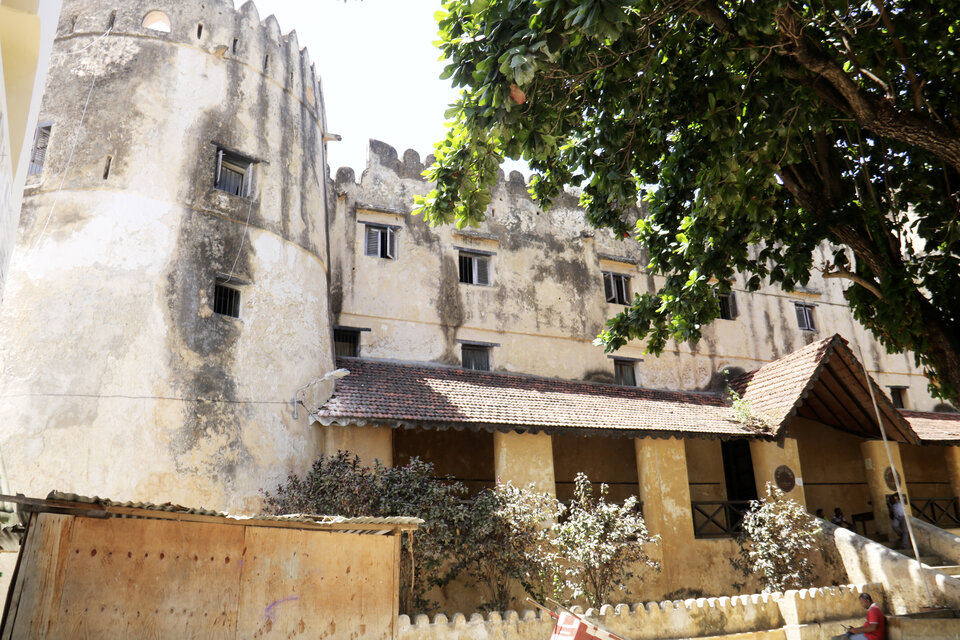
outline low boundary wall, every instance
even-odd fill
[[[770,640],[801,640],[827,638],[842,632],[840,622],[862,624],[864,613],[858,602],[859,593],[868,592],[883,606],[882,587],[876,583],[796,590],[780,593],[694,599],[631,605],[605,605],[597,609],[587,609],[585,615],[611,631],[631,640],[650,640],[664,638],[715,638],[735,634],[749,634],[737,637]],[[544,612],[527,610],[520,613],[514,611],[472,614],[469,618],[459,613],[449,617],[441,613],[432,619],[425,615],[399,617],[398,640],[538,640],[549,638],[554,625],[553,617]]]

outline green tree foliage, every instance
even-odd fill
[[[586,474],[580,473],[575,477],[574,497],[561,520],[553,529],[558,555],[562,558],[567,586],[574,598],[584,597],[591,606],[597,607],[609,602],[615,592],[626,590],[625,581],[637,576],[637,569],[659,567],[646,553],[644,546],[657,543],[658,539],[648,535],[645,523],[639,511],[636,496],[631,496],[621,504],[606,501],[608,486],[601,484],[598,496],[594,497],[591,484]]]
[[[590,221],[622,237],[631,234],[649,250],[649,269],[666,277],[658,291],[639,295],[600,335],[609,350],[632,338],[644,338],[653,353],[662,351],[668,339],[698,340],[703,326],[720,315],[715,293],[729,291],[738,273],[751,291],[767,280],[789,289],[805,284],[814,268],[851,283],[845,293],[857,318],[892,352],[911,348],[941,394],[956,400],[960,383],[960,64],[960,14],[953,0],[751,0],[443,0],[439,45],[449,62],[444,75],[465,90],[447,115],[452,125],[427,174],[437,187],[418,203],[429,222],[463,225],[482,221],[502,158],[524,158],[535,173],[530,191],[546,205],[568,184],[582,188],[581,205]],[[833,256],[815,265],[814,249],[827,243]],[[639,221],[628,212],[644,197],[646,212]]]
[[[401,549],[400,570],[400,611],[409,614],[434,608],[435,604],[426,597],[427,590],[435,586],[442,586],[455,577],[457,568],[449,561],[457,547],[460,529],[467,521],[467,508],[460,499],[466,490],[461,484],[451,481],[441,481],[432,477],[432,465],[413,457],[407,465],[387,468],[377,460],[372,468],[363,466],[358,457],[341,451],[332,456],[321,455],[304,478],[292,476],[273,493],[265,493],[265,512],[273,514],[305,513],[351,517],[368,516],[380,517],[397,516],[417,517],[424,520],[412,540],[405,535]]]
[[[766,486],[766,496],[759,500],[751,502],[751,508],[744,517],[742,533],[738,540],[740,549],[739,556],[730,562],[747,576],[754,575],[762,581],[764,593],[777,592],[810,586],[815,574],[814,553],[820,546],[821,531],[813,517],[797,502],[787,498],[779,488],[768,482]]]
[[[487,593],[486,608],[502,611],[510,609],[512,588],[515,581],[520,583],[527,594],[542,603],[549,596],[557,597],[558,561],[553,545],[550,527],[559,514],[560,504],[550,495],[537,492],[533,487],[519,488],[509,483],[499,483],[492,489],[484,490],[473,499],[470,509],[469,524],[465,529],[457,559],[467,572]]]

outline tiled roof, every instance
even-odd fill
[[[337,365],[351,373],[337,382],[334,395],[313,414],[323,424],[462,429],[610,435],[624,437],[659,435],[720,437],[739,436],[772,438],[779,435],[795,415],[805,416],[871,439],[880,435],[863,368],[842,336],[834,335],[804,347],[730,382],[750,408],[746,423],[740,421],[720,393],[696,393],[653,390],[507,373],[478,371],[438,365],[357,358],[339,358]],[[889,437],[903,442],[960,439],[960,419],[943,417],[950,414],[924,414],[916,419],[898,412],[876,383],[869,380]]]
[[[941,441],[960,441],[960,413],[928,412],[909,411],[901,410],[901,414],[905,417],[921,440],[934,442]]]
[[[248,522],[253,525],[274,522],[295,522],[322,526],[326,525],[342,527],[352,525],[367,525],[389,529],[395,526],[410,528],[423,523],[420,518],[399,516],[391,517],[374,517],[370,516],[348,517],[333,515],[304,514],[268,515],[233,515],[200,508],[191,508],[171,503],[158,504],[146,502],[120,502],[96,496],[85,496],[57,491],[51,491],[45,500],[24,499],[25,503],[34,508],[46,506],[55,506],[67,503],[108,509],[113,508],[141,511],[146,515],[152,512],[163,512],[186,515],[203,516]]]
[[[752,414],[761,418],[778,433],[798,414],[868,438],[881,437],[876,416],[879,409],[888,437],[901,442],[918,443],[920,439],[881,388],[870,377],[868,388],[866,372],[844,338],[835,335],[812,343],[731,381],[731,385],[750,406]]]
[[[507,431],[511,430],[556,433],[602,434],[623,436],[660,434],[718,436],[757,436],[758,432],[737,422],[721,395],[663,391],[495,372],[476,371],[450,367],[356,358],[340,358],[337,364],[351,373],[337,382],[334,396],[315,413],[322,424],[368,424],[445,429],[451,427]]]
[[[790,419],[804,396],[815,381],[815,374],[833,349],[836,336],[831,337],[812,343],[731,381],[730,385],[750,406],[751,412],[779,429]]]

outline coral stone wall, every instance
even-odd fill
[[[178,502],[221,509],[248,510],[258,506],[258,490],[309,467],[319,448],[316,432],[292,402],[297,390],[332,369],[328,308],[323,142],[324,118],[316,73],[294,32],[283,36],[273,16],[263,22],[251,2],[236,10],[229,0],[200,2],[72,0],[64,2],[40,120],[54,123],[43,171],[26,190],[17,247],[0,319],[0,445],[13,490],[40,496],[54,488],[121,499]],[[219,149],[244,157],[253,184],[239,196],[214,188]],[[214,312],[215,284],[219,276],[240,292],[239,319]],[[164,13],[170,32],[147,29],[143,20],[151,10]]]
[[[492,369],[575,379],[614,382],[613,360],[592,342],[608,319],[624,308],[606,301],[602,273],[611,272],[629,277],[630,295],[654,290],[659,280],[645,269],[646,256],[638,243],[589,226],[571,193],[563,196],[547,211],[531,200],[521,174],[514,172],[496,185],[486,221],[475,229],[458,230],[452,225],[432,229],[419,217],[410,215],[415,195],[428,193],[431,187],[420,174],[433,161],[407,149],[401,156],[389,145],[371,139],[367,166],[359,176],[349,167],[338,170],[331,193],[332,281],[332,309],[336,324],[370,330],[361,334],[361,356],[460,364],[461,341],[491,343]],[[909,407],[930,411],[937,404],[926,392],[926,381],[906,354],[887,354],[855,321],[843,297],[843,283],[814,275],[804,290],[788,293],[770,286],[749,294],[740,281],[734,285],[738,318],[717,321],[705,328],[699,345],[669,343],[660,359],[644,354],[642,342],[630,342],[615,355],[635,359],[638,386],[683,390],[714,390],[724,387],[723,371],[730,368],[750,370],[837,331],[863,350],[863,361],[880,385],[905,386]],[[458,255],[461,250],[489,254],[492,276],[491,287],[458,283]],[[392,226],[396,234],[395,260],[365,255],[365,224]],[[814,304],[816,331],[799,330],[794,303]]]

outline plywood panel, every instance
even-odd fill
[[[394,602],[396,597],[395,558],[396,541],[393,536],[363,535],[247,527],[237,633],[237,638],[279,637],[340,638],[355,640],[377,640],[391,638],[395,621]]]
[[[4,631],[4,638],[23,639],[48,636],[55,621],[54,613],[60,594],[60,588],[65,576],[65,550],[68,545],[74,521],[73,516],[43,513],[36,515],[24,546],[21,566],[14,589],[14,603],[16,617],[8,621],[8,627]],[[11,623],[16,627],[10,628]]]
[[[33,637],[70,637],[83,638],[116,637],[169,638],[175,637],[234,638],[244,527],[163,520],[76,518],[69,544],[61,551],[66,560],[59,601],[47,632]]]

